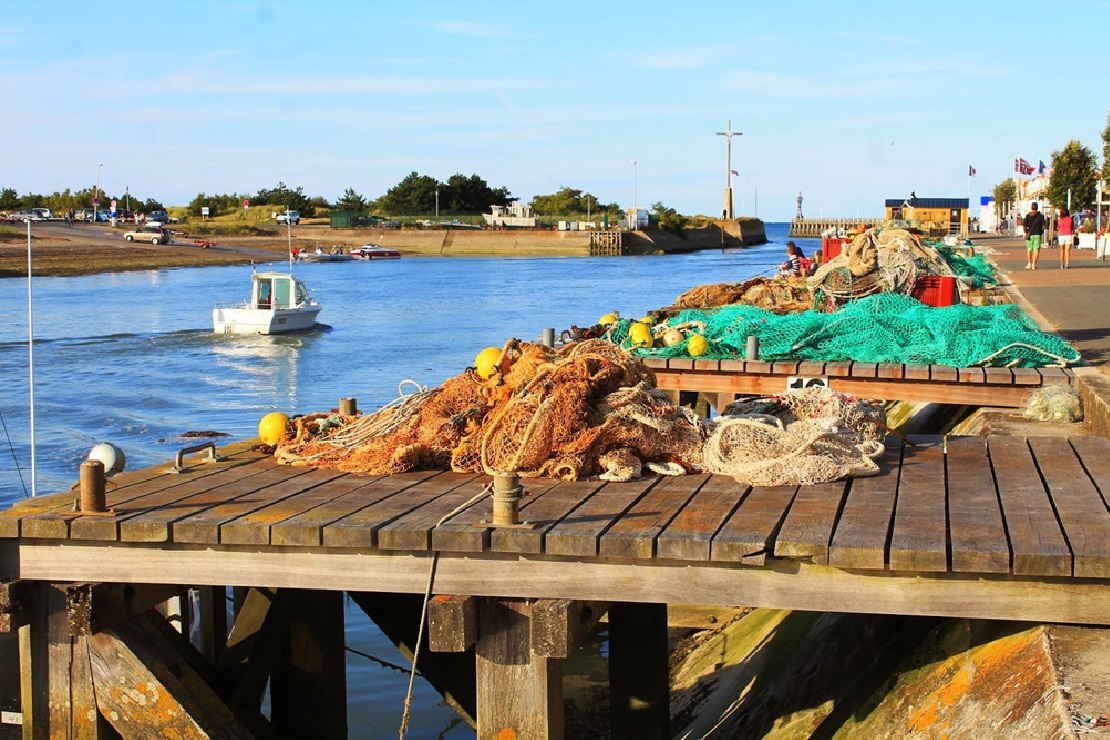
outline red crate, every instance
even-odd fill
[[[825,263],[835,258],[842,252],[844,244],[848,241],[846,238],[822,238],[822,263]]]
[[[934,307],[952,306],[958,303],[959,296],[955,277],[947,276],[926,276],[919,279],[912,293],[913,297],[925,304]]]

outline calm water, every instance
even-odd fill
[[[587,326],[612,309],[632,317],[669,304],[682,292],[698,284],[741,281],[782,263],[788,224],[767,224],[768,245],[744,249],[710,250],[684,255],[613,258],[404,258],[400,260],[298,266],[295,271],[323,306],[318,331],[293,336],[225,337],[211,334],[211,308],[248,297],[250,267],[222,267],[134,272],[70,278],[38,278],[33,281],[36,483],[39,496],[64,490],[77,480],[79,467],[93,445],[107,440],[124,449],[129,470],[161,463],[192,442],[182,433],[209,430],[228,433],[233,441],[256,436],[259,418],[273,410],[295,415],[336,408],[341,397],[353,396],[366,412],[398,397],[398,383],[408,379],[431,387],[462,371],[484,346],[501,346],[508,338],[537,339],[545,327]],[[0,279],[0,371],[0,508],[30,493],[27,282],[21,279]],[[352,736],[396,733],[407,677],[352,654],[348,658]],[[418,684],[410,737],[471,737],[472,733],[426,684]],[[405,662],[354,605],[349,610],[348,645],[393,663]],[[796,239],[809,257],[820,240]]]

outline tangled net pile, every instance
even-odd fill
[[[680,295],[671,308],[693,308],[704,309],[739,303],[761,307],[779,313],[801,311],[812,307],[813,295],[806,283],[805,278],[782,276],[771,278],[756,276],[740,284],[726,283],[697,286]]]
[[[708,471],[732,475],[751,485],[774,485],[831,480],[853,471],[865,471],[878,432],[863,429],[884,413],[821,388],[780,397],[756,413],[736,411],[712,423],[701,420],[692,410],[672,404],[656,387],[653,372],[623,350],[607,341],[595,339],[571,344],[558,351],[539,345],[510,341],[501,352],[500,371],[486,381],[471,370],[447,380],[442,386],[413,393],[365,417],[346,417],[315,414],[294,419],[295,429],[279,442],[275,455],[280,463],[380,475],[428,468],[487,474],[512,471],[523,477],[546,476],[570,481],[596,474],[607,480],[629,480],[639,476],[643,466],[662,474]]]
[[[997,285],[997,271],[982,253],[971,256],[965,256],[950,247],[937,245],[938,252],[944,257],[953,272],[961,281],[973,288],[980,288]]]
[[[760,360],[850,361],[876,363],[936,364],[957,367],[1038,367],[1065,366],[1079,362],[1079,352],[1059,336],[1041,332],[1022,310],[1014,305],[974,306],[963,304],[933,309],[908,296],[886,292],[853,301],[831,313],[812,311],[780,316],[759,307],[735,305],[709,310],[684,310],[660,326],[689,326],[709,340],[709,349],[701,357],[717,359],[744,358],[747,336],[758,336]],[[687,356],[687,341],[668,347],[632,349],[636,356],[672,357]]]

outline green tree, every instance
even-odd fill
[[[996,185],[993,189],[992,194],[994,201],[994,207],[996,216],[1000,220],[1009,214],[1014,203],[1015,203],[1017,190],[1015,181],[1011,178],[1009,178]]]
[[[148,213],[154,210],[165,210],[165,206],[159,201],[153,198],[148,198],[143,202],[140,210],[145,213]]]
[[[413,215],[433,212],[436,204],[436,191],[439,186],[437,179],[413,171],[396,185],[389,189],[379,200],[379,208],[389,214],[404,215]]]
[[[507,206],[512,196],[506,187],[492,189],[484,179],[475,174],[467,177],[457,173],[449,178],[441,188],[440,197],[440,206],[442,210],[454,213],[479,213],[488,212],[491,205]]]
[[[537,214],[552,216],[593,215],[603,213],[614,215],[618,214],[621,210],[618,204],[614,203],[608,204],[599,203],[598,199],[590,193],[564,186],[554,194],[535,196],[532,200],[532,204]]]
[[[0,192],[0,209],[7,210],[15,210],[18,206],[19,199],[18,192],[12,188],[3,188]]]
[[[1103,146],[1102,159],[1102,180],[1110,180],[1110,114],[1107,114],[1107,126],[1102,133]]]
[[[1061,150],[1053,151],[1051,160],[1052,172],[1047,194],[1050,201],[1056,208],[1069,205],[1069,192],[1072,211],[1088,207],[1094,203],[1096,192],[1096,161],[1092,152],[1076,140],[1072,140]]]
[[[315,208],[309,197],[305,195],[302,188],[291,189],[280,181],[274,189],[260,189],[253,199],[254,204],[261,205],[278,206],[292,210],[297,210],[303,217],[310,217],[315,215]]]
[[[365,210],[367,205],[366,199],[352,188],[348,187],[340,198],[335,202],[334,207],[337,211],[361,212]]]
[[[656,202],[651,206],[651,210],[657,214],[659,221],[660,228],[670,231],[677,234],[681,234],[688,222],[689,218],[678,213],[675,209],[664,206],[661,202]]]

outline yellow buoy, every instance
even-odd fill
[[[709,344],[705,337],[697,334],[693,334],[688,338],[687,348],[688,354],[692,357],[700,356],[706,353],[709,348]]]
[[[682,343],[686,336],[679,330],[675,328],[669,328],[662,334],[662,342],[664,346],[669,347],[675,346]]]
[[[609,313],[600,317],[597,324],[604,326],[608,326],[616,322],[619,319],[615,313]]]
[[[484,379],[490,378],[497,368],[501,353],[501,348],[495,347],[487,347],[478,354],[475,359],[475,366],[477,374]]]
[[[274,412],[266,415],[260,420],[258,431],[259,436],[266,445],[276,445],[287,431],[289,420],[288,416],[279,412]]]
[[[650,315],[645,315],[639,319],[639,322],[647,325],[652,326],[656,324],[656,318]]]
[[[631,347],[653,347],[653,338],[651,328],[646,324],[637,322],[630,325],[629,330],[629,343]]]

